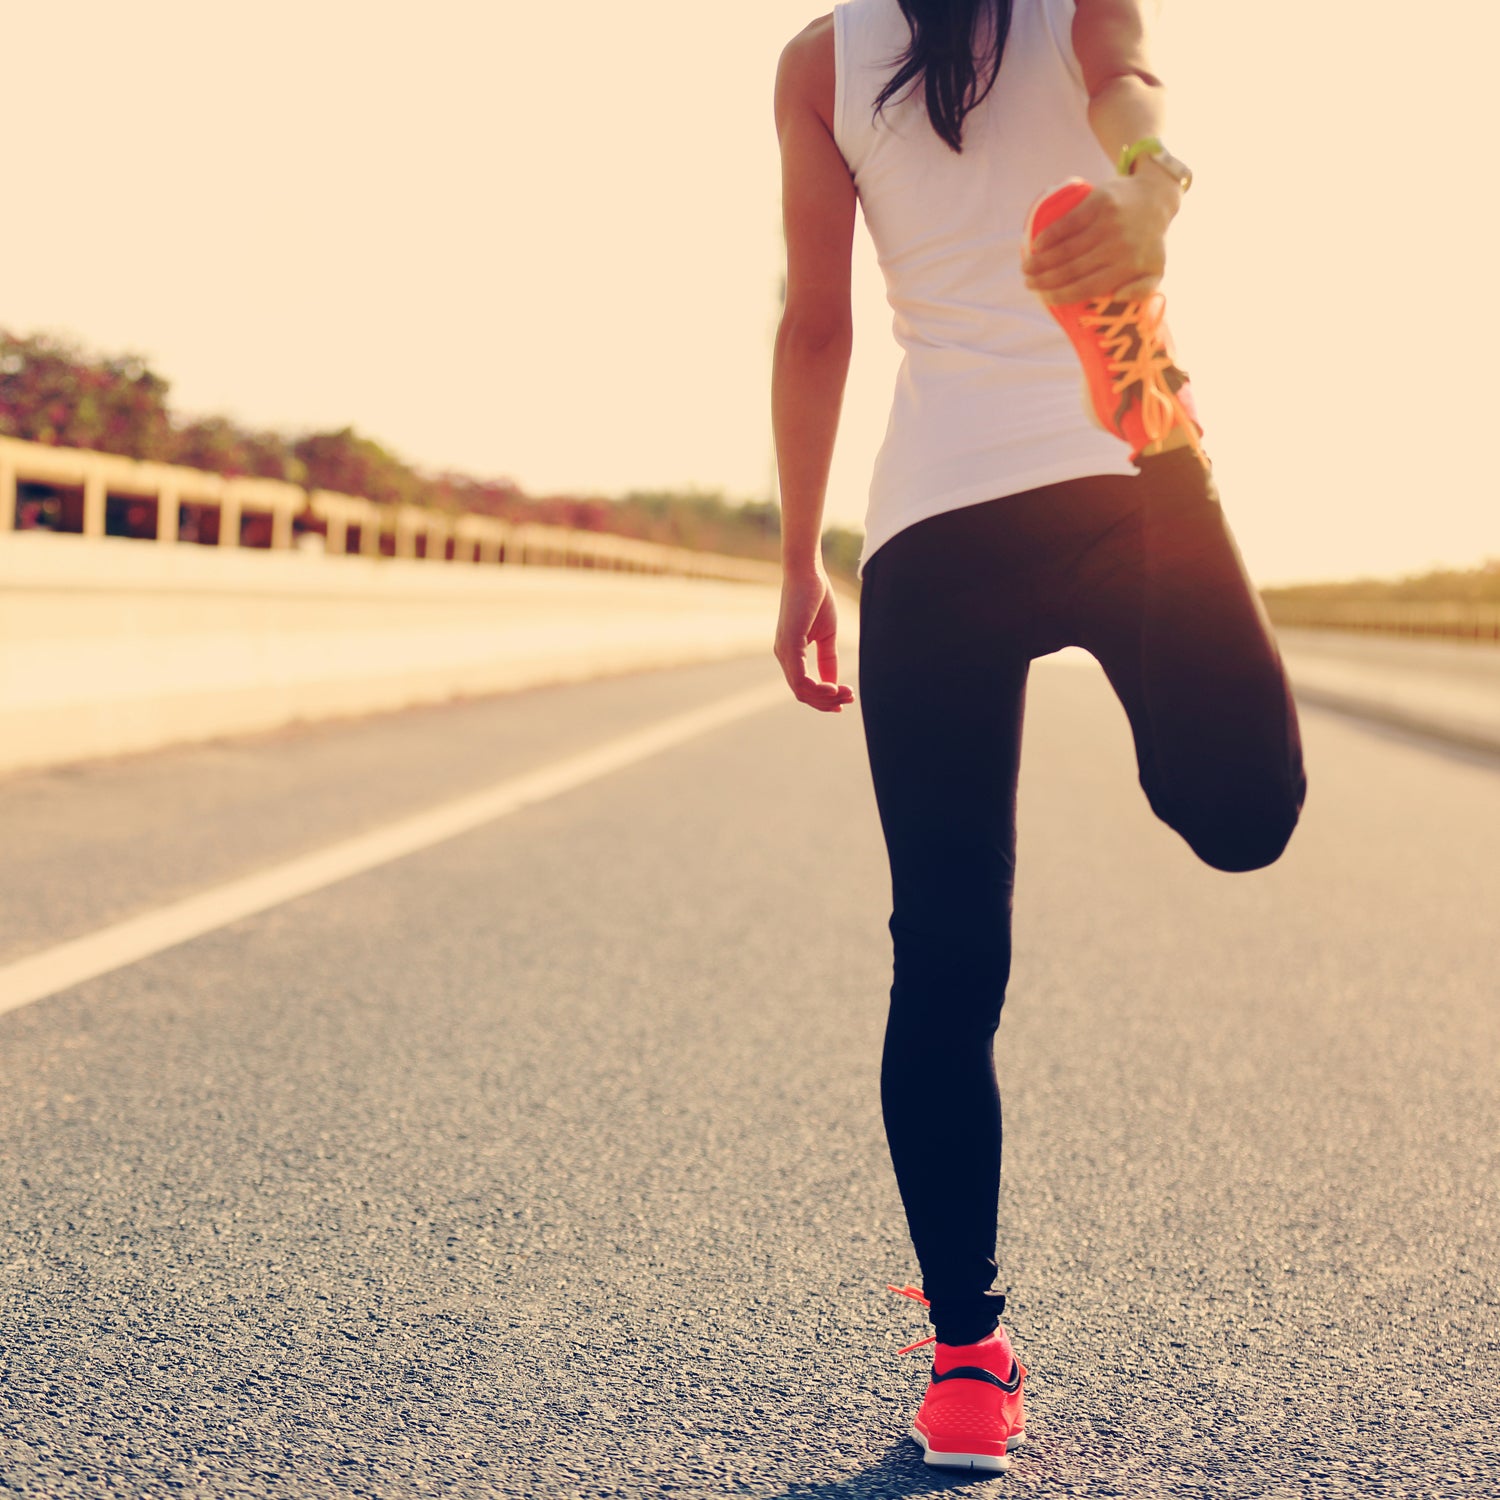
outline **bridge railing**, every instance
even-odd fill
[[[1312,629],[1327,629],[1400,635],[1500,642],[1500,602],[1476,601],[1429,602],[1296,600],[1271,598],[1266,599],[1267,610],[1276,626]]]
[[[506,520],[478,513],[440,511],[420,506],[383,504],[364,498],[262,478],[228,477],[180,466],[0,437],[0,534],[17,525],[18,486],[30,483],[56,488],[70,495],[69,524],[61,529],[89,537],[105,536],[111,499],[145,507],[158,545],[182,545],[181,517],[208,513],[218,547],[241,547],[246,515],[261,517],[265,542],[274,551],[295,546],[297,517],[311,514],[323,527],[323,550],[332,555],[392,556],[464,563],[498,563],[586,568],[733,581],[775,583],[781,572],[774,563],[643,541],[609,533]]]

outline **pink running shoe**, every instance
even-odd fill
[[[1202,464],[1208,466],[1187,374],[1175,364],[1175,352],[1165,321],[1165,297],[1158,291],[1139,298],[1099,298],[1073,303],[1044,303],[1071,342],[1083,369],[1087,408],[1097,424],[1129,444],[1133,462],[1179,427]],[[1037,234],[1075,208],[1092,190],[1090,183],[1074,178],[1038,198],[1028,215],[1024,239],[1028,253]]]
[[[903,1352],[934,1342],[934,1362],[929,1385],[911,1429],[911,1436],[923,1448],[925,1464],[937,1467],[999,1472],[1009,1468],[1008,1450],[1026,1441],[1023,1389],[1026,1370],[1015,1357],[1006,1330],[1000,1328],[975,1344],[954,1346],[927,1339]],[[898,1293],[928,1304],[917,1288],[891,1288]]]

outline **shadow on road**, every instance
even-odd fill
[[[879,1458],[860,1474],[820,1483],[800,1483],[775,1493],[769,1500],[896,1500],[966,1489],[1003,1478],[1001,1474],[948,1471],[927,1467],[914,1443],[903,1437],[888,1448]],[[1012,1462],[1024,1461],[1016,1454]]]
[[[1474,765],[1490,771],[1500,770],[1500,751],[1489,738],[1477,733],[1467,738],[1460,729],[1438,731],[1413,718],[1383,716],[1371,707],[1354,706],[1334,696],[1326,695],[1305,687],[1296,689],[1297,703],[1328,714],[1379,739],[1416,748],[1464,764]]]

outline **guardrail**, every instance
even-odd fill
[[[1279,626],[1500,642],[1500,602],[1301,601],[1271,598],[1265,600],[1270,619]]]
[[[565,566],[696,578],[765,583],[778,582],[781,570],[773,563],[659,544],[611,534],[533,523],[510,522],[482,514],[442,512],[412,505],[385,505],[363,498],[262,478],[228,477],[180,466],[0,437],[0,535],[17,526],[19,485],[32,483],[62,491],[66,501],[63,531],[90,537],[105,536],[111,499],[142,507],[157,545],[178,545],[208,533],[221,548],[243,546],[247,517],[259,517],[265,546],[278,551],[294,547],[296,518],[311,514],[322,527],[322,550],[333,555],[392,556],[454,562]]]

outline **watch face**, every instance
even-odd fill
[[[1153,153],[1151,158],[1178,181],[1184,192],[1190,187],[1192,180],[1192,172],[1183,162],[1166,150]]]

